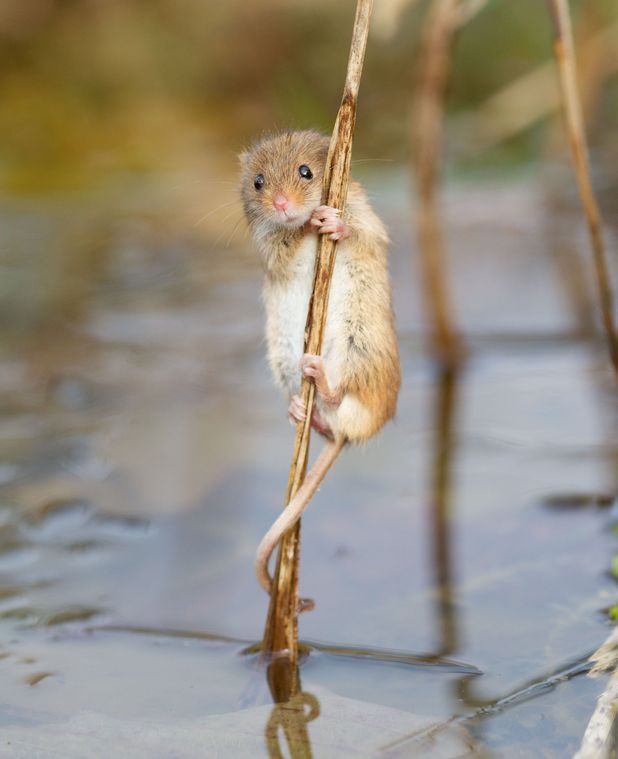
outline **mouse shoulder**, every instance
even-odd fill
[[[389,241],[388,233],[383,222],[373,208],[364,187],[355,180],[351,180],[349,187],[345,216],[352,230],[358,234],[360,238],[367,238],[381,247],[386,247]]]

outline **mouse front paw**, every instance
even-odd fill
[[[350,228],[341,218],[341,211],[326,205],[322,205],[314,210],[310,219],[310,224],[318,234],[327,234],[331,240],[343,240],[349,237],[351,232]]]

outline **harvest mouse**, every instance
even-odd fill
[[[351,180],[345,213],[321,204],[322,182],[330,139],[314,131],[289,131],[260,140],[240,156],[242,205],[265,272],[263,295],[267,317],[266,333],[269,359],[274,378],[289,398],[288,414],[292,424],[305,420],[306,412],[299,394],[302,375],[316,384],[311,426],[328,440],[299,490],[261,541],[256,558],[256,574],[261,585],[270,594],[272,581],[268,572],[268,561],[281,536],[297,522],[332,464],[347,443],[363,443],[375,434],[394,415],[400,382],[399,353],[394,329],[386,251],[388,239],[384,226],[371,207],[362,186]],[[318,235],[326,234],[338,242],[330,292],[322,356],[303,354],[305,324],[313,285]]]

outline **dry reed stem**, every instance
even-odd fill
[[[413,125],[415,166],[419,201],[417,223],[421,260],[425,306],[431,326],[434,351],[443,366],[454,368],[460,363],[462,351],[455,329],[451,301],[446,281],[444,246],[437,202],[437,189],[443,129],[445,95],[449,78],[452,45],[459,24],[462,7],[461,0],[433,0],[423,32],[420,78],[416,101],[416,117]]]
[[[614,320],[613,299],[602,233],[600,212],[591,183],[588,154],[576,76],[575,55],[571,22],[567,0],[548,0],[550,12],[554,23],[554,52],[558,68],[566,123],[572,159],[576,174],[581,199],[585,212],[593,251],[595,271],[602,318],[612,364],[618,376],[618,342]]]
[[[330,143],[322,191],[322,203],[344,210],[347,197],[353,133],[356,114],[356,106],[372,8],[374,0],[357,0],[357,4],[344,91]],[[297,616],[299,604],[298,585],[300,538],[300,522],[283,536],[278,553],[271,597],[262,646],[263,654],[283,652],[293,668],[298,659],[298,629]],[[321,234],[318,239],[314,285],[305,330],[305,353],[320,354],[325,326],[330,282],[335,260],[336,242]],[[307,409],[306,421],[297,426],[286,496],[286,505],[301,486],[306,471],[311,427],[311,413],[314,397],[314,384],[303,378],[300,394]]]
[[[574,759],[610,759],[615,756],[611,747],[611,735],[618,712],[618,672],[614,672],[610,677],[607,687],[598,699],[596,707],[585,731],[579,751],[575,754]]]
[[[596,294],[587,287],[586,262],[581,260],[577,239],[569,229],[572,224],[571,219],[562,221],[561,213],[564,197],[563,188],[549,186],[547,192],[550,211],[558,218],[549,218],[547,229],[548,240],[553,260],[567,296],[580,335],[588,339],[595,335],[597,318]],[[575,38],[578,51],[578,69],[584,126],[589,131],[594,128],[595,115],[601,98],[605,78],[609,72],[618,25],[614,25],[614,34],[610,36],[607,29],[601,30],[602,15],[598,6],[589,3],[580,8],[575,29]],[[544,152],[554,164],[564,151],[564,123],[562,118],[554,118],[548,133]],[[555,60],[548,60],[546,90],[551,94],[551,98],[545,97],[545,105],[550,99],[554,102],[556,111],[560,108],[561,96],[555,85]],[[618,67],[618,55],[614,55],[614,63]]]

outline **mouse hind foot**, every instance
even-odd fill
[[[288,408],[288,416],[291,423],[294,424],[304,422],[306,418],[306,408],[300,396],[301,395],[293,395]],[[313,429],[328,439],[334,441],[334,434],[328,422],[324,419],[315,404],[312,411],[311,424]]]

